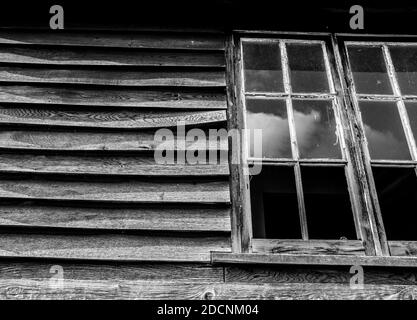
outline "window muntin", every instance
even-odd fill
[[[309,41],[274,39],[242,39],[243,57],[243,76],[245,103],[245,127],[252,129],[263,129],[263,150],[261,159],[253,153],[253,143],[250,138],[246,137],[249,153],[245,156],[248,163],[262,161],[263,168],[260,175],[251,177],[251,196],[252,220],[254,237],[273,239],[312,239],[309,235],[309,223],[316,236],[328,239],[356,239],[360,236],[356,232],[346,177],[346,157],[343,151],[344,138],[341,129],[336,96],[325,41]],[[252,44],[279,45],[284,92],[265,92],[251,91],[253,87],[260,87],[255,84],[246,85],[255,79],[250,75],[248,80],[245,60],[248,54],[246,49]],[[315,215],[318,221],[324,222],[323,217],[319,215],[320,208],[317,204],[322,198],[311,189],[303,186],[303,181],[309,186],[314,185],[314,181],[309,181],[312,170],[331,172],[334,166],[338,166],[338,180],[333,182],[333,187],[338,186],[340,192],[333,197],[347,205],[340,215],[346,217],[346,211],[350,220],[343,228],[337,228],[344,219],[333,219],[333,224],[326,224],[311,222]],[[279,177],[284,172],[296,185],[283,187]],[[299,227],[294,225],[294,212],[298,212]],[[275,185],[269,180],[277,176]],[[335,211],[332,215],[328,212],[330,218],[334,218]],[[276,208],[271,208],[275,200]],[[310,212],[310,222],[306,221]],[[354,229],[345,230],[353,225]],[[270,57],[275,61],[276,57]]]

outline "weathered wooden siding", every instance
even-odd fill
[[[1,30],[0,37],[0,257],[94,260],[209,263],[211,250],[230,250],[230,200],[228,179],[229,171],[227,162],[216,164],[178,164],[162,165],[155,162],[153,152],[161,144],[154,137],[159,128],[172,128],[175,135],[177,123],[182,122],[189,128],[226,128],[226,112],[224,35],[220,33],[79,31],[52,32],[48,31]],[[216,146],[200,140],[198,144],[179,136],[174,151],[184,151],[193,146],[202,151],[227,152],[227,141],[223,139]]]

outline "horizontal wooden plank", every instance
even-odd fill
[[[97,32],[68,32],[64,31],[59,33],[50,31],[10,31],[0,30],[0,44],[7,44],[32,45],[48,45],[71,46],[94,47],[128,48],[174,49],[201,50],[224,50],[224,37],[220,35],[203,34],[169,33],[108,33],[96,31]]]
[[[111,50],[63,48],[58,49],[54,48],[8,47],[0,46],[0,62],[5,63],[32,64],[70,66],[147,66],[157,67],[159,66],[182,67],[225,67],[224,52],[181,52],[159,51],[141,51]]]
[[[83,259],[98,260],[149,261],[208,262],[210,258],[210,251],[222,249],[228,251],[230,246],[228,237],[193,237],[189,238],[183,237],[144,236],[130,235],[59,235],[29,234],[0,234],[0,257],[25,257],[48,258]]]
[[[0,279],[49,279],[54,273],[54,269],[58,262],[62,268],[64,278],[68,280],[110,280],[117,281],[121,280],[160,281],[175,281],[199,283],[206,283],[223,281],[223,268],[202,264],[194,263],[190,264],[182,263],[131,263],[127,262],[123,263],[112,263],[87,261],[83,262],[59,261],[48,261],[40,260],[24,262],[5,260],[0,260]]]
[[[197,181],[191,182],[183,180],[166,182],[163,181],[159,182],[155,180],[147,181],[99,182],[70,181],[50,180],[10,180],[2,179],[0,182],[0,198],[23,199],[75,200],[84,201],[118,202],[131,203],[174,203],[178,202],[187,203],[229,203],[230,199],[229,194],[229,186],[227,181],[214,181],[216,182]]]
[[[367,285],[362,289],[353,288],[346,284],[312,284],[308,283],[288,284],[283,283],[275,284],[258,284],[226,283],[218,282],[198,284],[194,282],[144,281],[124,281],[104,280],[100,281],[88,280],[69,280],[65,279],[61,282],[48,279],[0,279],[0,299],[44,299],[53,300],[76,299],[96,299],[100,300],[107,299],[142,299],[146,300],[155,299],[160,300],[171,299],[194,300],[356,300],[390,300],[417,299],[417,286],[393,285]],[[241,304],[236,304],[235,314],[239,314]],[[226,308],[220,308],[220,312],[226,312]],[[235,308],[229,304],[228,308]]]
[[[195,71],[189,70],[185,71],[179,70],[174,71],[154,70],[141,71],[131,70],[110,70],[103,68],[99,70],[90,70],[82,68],[72,69],[53,68],[13,67],[8,67],[4,66],[0,68],[0,82],[39,83],[62,84],[78,84],[95,85],[118,86],[135,86],[139,87],[150,86],[168,86],[172,87],[176,86],[183,87],[225,87],[225,76],[223,71]]]
[[[217,252],[212,252],[212,263],[221,264],[250,264],[269,265],[279,264],[302,265],[339,265],[351,266],[355,265],[368,266],[405,267],[417,267],[417,257],[404,257],[382,256],[359,256],[337,255],[316,255],[284,254],[271,254],[249,253],[239,253]]]
[[[288,254],[320,254],[343,255],[365,255],[365,250],[361,240],[307,240],[309,241],[301,240],[284,240],[262,239],[252,239],[252,249],[254,253]]]
[[[15,173],[63,174],[78,175],[92,174],[97,175],[136,176],[222,176],[230,174],[227,160],[218,164],[191,164],[187,162],[183,164],[178,163],[174,164],[158,164],[155,160],[153,156],[144,155],[140,157],[134,156],[67,156],[45,155],[5,154],[0,154],[0,172]]]
[[[349,284],[353,274],[350,272],[351,266],[314,266],[310,265],[306,266],[296,265],[258,265],[256,266],[235,265],[225,267],[225,282],[262,283],[332,283]],[[364,277],[366,285],[372,284],[377,285],[417,285],[417,269],[405,268],[396,268],[364,267]]]
[[[89,106],[100,106],[150,108],[174,108],[197,109],[226,109],[225,95],[222,93],[211,93],[194,91],[192,92],[187,91],[147,90],[140,90],[126,89],[122,90],[112,89],[101,90],[95,89],[82,89],[64,88],[33,86],[0,86],[0,102],[7,103],[30,103],[43,104],[66,105]]]
[[[120,208],[93,208],[23,205],[0,205],[0,226],[44,227],[67,228],[99,229],[140,230],[183,231],[213,231],[230,232],[230,210],[227,208],[197,208],[187,207],[181,208],[162,206],[164,207],[150,207]]]
[[[415,241],[391,241],[387,242],[389,243],[390,252],[392,256],[413,256],[417,257],[417,242]]]
[[[217,144],[202,140],[195,141],[179,136],[168,137],[166,141],[158,140],[155,137],[156,132],[93,132],[59,131],[55,132],[51,131],[41,131],[28,130],[24,131],[0,131],[0,149],[41,150],[75,151],[79,150],[86,151],[122,151],[161,150],[165,149],[170,150],[228,150],[227,139],[221,138]]]
[[[153,111],[117,111],[107,111],[93,110],[89,111],[79,110],[66,110],[51,108],[37,108],[17,107],[9,108],[0,106],[0,123],[19,125],[23,124],[28,125],[44,126],[44,125],[64,127],[103,128],[117,128],[121,129],[128,128],[132,129],[149,128],[156,128],[175,127],[179,124],[190,125],[213,124],[226,121],[226,110],[204,111]]]

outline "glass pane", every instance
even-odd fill
[[[410,121],[410,125],[414,135],[414,137],[417,143],[417,103],[405,103],[408,115]]]
[[[259,44],[261,43],[250,43],[244,42],[243,47],[245,87],[245,92],[284,92],[280,50],[279,43]]]
[[[386,168],[374,167],[373,172],[375,182],[384,225],[388,240],[417,240],[417,179],[415,169],[405,168]]]
[[[329,88],[323,55],[322,47],[318,44],[313,45],[309,44],[287,44],[287,52],[289,63],[290,75],[292,88],[292,92],[305,93],[329,92]]]
[[[343,167],[303,167],[302,165],[301,170],[308,229],[310,239],[346,239],[350,240],[357,239],[352,210],[344,169]]]
[[[297,136],[297,140],[299,148],[300,158],[332,158],[341,159],[341,153],[338,136],[336,130],[336,125],[331,101],[307,100],[293,100],[294,116]]]
[[[290,138],[289,127],[285,100],[281,99],[256,99],[248,98],[246,101],[247,116],[246,125],[248,129],[262,129],[262,158],[292,158]],[[258,157],[260,156],[255,154],[253,134],[251,133],[250,145],[249,143],[251,157]]]
[[[400,160],[407,160],[411,159],[405,135],[398,110],[395,102],[366,102],[362,101],[360,104],[360,108],[365,129],[365,132],[371,157],[373,159]]]
[[[391,94],[393,93],[383,55],[382,48],[378,47],[348,46],[349,60],[351,65],[356,91],[357,93],[368,94]]]
[[[392,60],[396,71],[397,78],[401,91],[403,95],[417,95],[417,47],[390,47],[390,51]]]
[[[267,166],[263,165],[261,174],[252,177],[250,183],[253,232],[254,238],[285,239],[301,239],[301,231],[295,182],[294,169],[290,167]]]

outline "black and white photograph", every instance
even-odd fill
[[[0,300],[145,300],[153,303],[136,312],[149,312],[147,319],[266,318],[265,300],[274,300],[279,310],[278,300],[417,300],[417,3],[363,1],[248,1],[224,0],[95,2],[51,1],[24,3],[9,1],[0,2]]]

